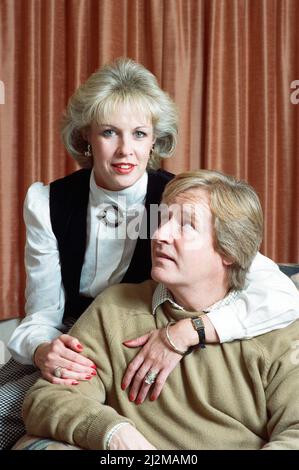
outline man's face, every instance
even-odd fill
[[[213,218],[210,210],[208,193],[203,188],[194,188],[181,194],[172,201],[168,201],[169,216],[168,220],[162,222],[154,234],[152,242],[152,279],[164,283],[168,288],[183,287],[202,287],[216,282],[225,275],[226,265],[221,256],[214,248],[214,239]]]

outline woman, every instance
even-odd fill
[[[0,427],[6,426],[1,447],[10,447],[18,437],[25,432],[19,417],[22,397],[39,374],[32,365],[36,367],[44,378],[53,383],[74,386],[82,380],[92,380],[97,365],[84,357],[84,347],[74,338],[66,334],[67,328],[105,287],[120,282],[140,282],[150,277],[150,236],[150,205],[159,203],[164,186],[173,176],[167,172],[150,170],[159,158],[171,155],[175,150],[177,130],[177,117],[174,103],[159,87],[154,76],[142,66],[128,59],[120,59],[113,64],[104,67],[91,76],[75,93],[69,102],[62,130],[63,141],[68,151],[79,163],[83,169],[47,186],[37,182],[30,187],[26,198],[24,212],[27,232],[26,253],[26,317],[14,333],[8,345],[14,359],[27,366],[7,365],[2,372],[2,413]],[[288,323],[296,317],[296,291],[271,261],[259,255],[248,281],[248,288],[235,311],[227,312],[234,318],[235,330],[228,333],[221,318],[223,310],[219,309],[219,315],[204,318],[206,341],[225,341],[249,335],[260,334]],[[145,344],[126,372],[122,385],[124,389],[132,383],[129,399],[141,403],[148,393],[150,385],[144,378],[154,360],[159,376],[150,398],[156,399],[168,375],[183,356],[165,346],[160,330],[156,330],[141,338],[125,343],[129,348]],[[183,320],[170,328],[172,340],[181,350],[198,342],[197,334]],[[270,299],[264,290],[268,285],[279,288],[281,311],[274,295]],[[144,222],[135,225],[134,236],[128,236],[127,227],[137,219]],[[288,303],[289,307],[288,315],[278,317]],[[260,314],[260,306],[263,310],[263,319]]]

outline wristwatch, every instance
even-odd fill
[[[205,327],[201,317],[199,316],[200,317],[191,318],[191,320],[193,327],[197,332],[199,337],[199,347],[202,349],[206,347],[205,342]]]

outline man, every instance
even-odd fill
[[[96,377],[75,387],[50,384],[40,379],[26,397],[23,409],[26,426],[29,433],[92,449],[299,449],[299,368],[292,349],[299,337],[299,321],[283,329],[262,335],[254,339],[222,344],[204,344],[204,332],[200,319],[203,313],[235,302],[251,263],[259,248],[262,237],[262,212],[257,195],[249,185],[216,172],[203,170],[179,175],[167,185],[162,202],[168,206],[168,217],[163,217],[152,243],[152,276],[154,280],[137,285],[124,284],[111,287],[98,297],[72,329],[71,334],[84,344],[87,356],[98,365]],[[184,354],[181,344],[175,344],[171,336],[172,323],[184,317],[192,322],[199,346],[188,353],[171,374],[158,400],[154,401],[146,400],[139,406],[129,401],[126,393],[121,388],[123,372],[136,353],[122,344],[125,339],[142,335],[155,328],[165,327],[164,336],[165,343],[179,354]],[[150,369],[144,381],[147,388],[160,379],[156,370]]]

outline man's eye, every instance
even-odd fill
[[[195,233],[196,231],[196,227],[195,227],[193,222],[186,222],[181,224],[181,229],[185,232],[191,233]]]
[[[146,137],[146,133],[142,131],[138,130],[136,132],[135,130],[135,135],[137,138],[141,138]]]
[[[194,228],[193,224],[189,222],[190,223],[183,223],[182,226],[183,228],[189,230],[189,229],[192,230],[190,229],[194,230]]]
[[[102,133],[103,136],[106,137],[112,137],[110,136],[114,135],[115,131],[112,129],[105,129]]]

